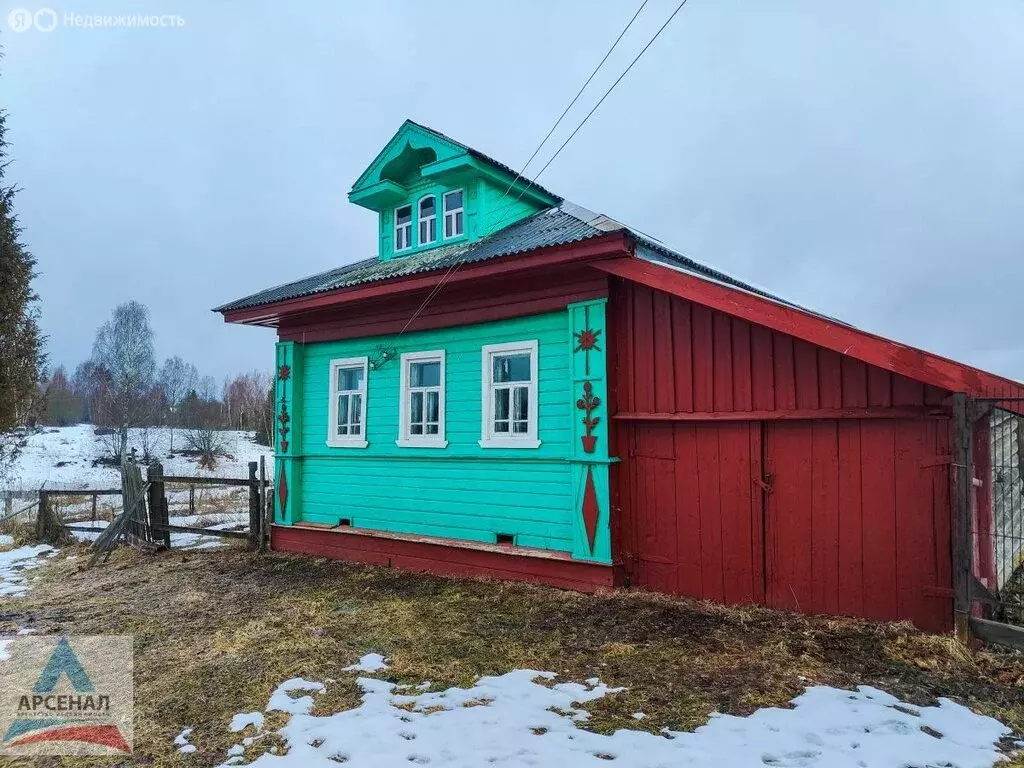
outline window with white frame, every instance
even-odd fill
[[[537,393],[538,371],[538,343],[534,340],[521,342],[487,345],[482,348],[482,435],[478,445],[485,448],[536,448],[542,443],[538,438],[538,412]]]
[[[412,205],[406,205],[395,209],[394,213],[395,217],[394,230],[394,251],[401,251],[412,247],[411,237],[412,229]]]
[[[422,198],[419,202],[418,220],[419,226],[419,236],[418,245],[423,245],[432,243],[437,240],[437,230],[436,199],[433,195]]]
[[[449,238],[462,236],[464,228],[463,193],[462,189],[444,193],[443,199],[444,213],[444,237]]]
[[[367,443],[365,434],[367,374],[368,361],[366,357],[331,360],[330,365],[330,389],[328,445],[336,447],[366,447]]]
[[[396,444],[405,447],[446,447],[445,430],[445,351],[431,351],[406,353],[401,356],[401,373],[400,434]]]

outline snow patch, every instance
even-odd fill
[[[25,571],[41,567],[46,562],[46,558],[50,557],[58,552],[54,547],[44,544],[31,546],[24,546],[11,550],[0,552],[0,597],[23,596],[29,591]]]
[[[293,692],[321,692],[326,688],[322,683],[309,681],[299,678],[293,678],[283,683],[273,692],[265,711],[280,711],[295,715],[302,714],[308,714],[313,705],[313,699],[309,695],[297,697],[289,696]]]
[[[346,671],[358,671],[372,673],[383,670],[388,668],[385,657],[377,653],[369,653],[360,658],[358,663],[342,668]]]
[[[547,766],[594,768],[597,757],[622,768],[658,768],[681,765],[705,768],[724,766],[802,766],[806,768],[902,768],[907,765],[944,765],[953,768],[989,768],[1001,758],[995,744],[1010,729],[944,698],[935,707],[909,708],[890,694],[864,685],[854,692],[817,685],[793,700],[793,709],[764,708],[746,717],[713,714],[708,724],[691,733],[664,730],[664,736],[624,728],[608,736],[578,729],[587,716],[577,705],[617,692],[593,677],[586,684],[537,682],[538,678],[553,681],[555,673],[517,670],[503,675],[480,678],[472,687],[412,695],[399,694],[396,684],[363,676],[357,681],[364,693],[360,707],[323,717],[309,715],[312,697],[290,699],[288,691],[322,691],[323,685],[298,679],[287,681],[274,692],[266,709],[278,709],[281,695],[292,703],[308,699],[310,703],[288,709],[294,715],[279,732],[289,743],[285,755],[264,754],[251,764],[263,768],[335,768],[340,762],[352,768],[428,764],[434,767],[500,765],[512,768]],[[233,749],[228,764],[238,764],[239,753]]]
[[[193,728],[185,728],[179,735],[175,737],[173,743],[177,746],[180,753],[187,754],[193,753],[197,750],[196,746],[190,744],[188,740],[193,732]]]
[[[251,712],[249,713],[243,713],[235,714],[232,719],[229,727],[232,732],[238,732],[243,731],[246,727],[251,726],[258,731],[264,726],[264,715],[260,712]]]

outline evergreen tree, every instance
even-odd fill
[[[6,140],[6,112],[0,110],[0,434],[8,432],[33,418],[41,400],[40,382],[44,364],[43,339],[38,326],[38,298],[30,285],[35,274],[35,260],[20,240],[21,231],[14,210],[15,186],[5,182],[9,163],[9,146]],[[0,459],[4,459],[5,441],[0,440]],[[6,453],[11,449],[9,441]]]

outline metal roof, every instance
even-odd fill
[[[539,212],[478,241],[444,246],[381,262],[374,257],[266,290],[218,307],[214,311],[223,312],[245,309],[377,281],[445,269],[459,262],[470,263],[521,253],[539,248],[582,241],[611,231],[590,224],[559,206]]]
[[[267,289],[216,308],[218,312],[236,311],[378,281],[446,269],[458,263],[472,263],[525,252],[540,248],[564,245],[589,239],[614,231],[626,231],[633,237],[637,257],[752,293],[776,302],[803,309],[754,286],[736,279],[684,256],[610,218],[564,200],[559,206],[541,211],[478,241],[444,246],[385,261],[373,257],[282,285]]]

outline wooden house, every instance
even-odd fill
[[[626,585],[732,603],[761,603],[784,609],[913,621],[935,631],[952,626],[950,393],[1020,392],[1020,384],[878,337],[792,304],[687,258],[603,215],[575,206],[470,147],[416,123],[406,121],[354,184],[348,200],[379,215],[379,255],[232,302],[218,308],[228,322],[276,328],[277,411],[275,549],[447,574],[526,580],[585,590]]]

